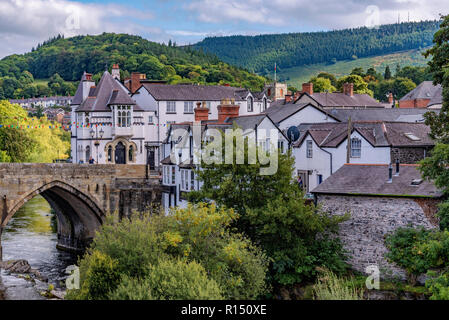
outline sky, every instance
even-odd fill
[[[59,34],[69,37],[74,35],[97,34],[108,32],[136,34],[152,41],[167,43],[170,39],[178,44],[196,43],[206,37],[238,34],[245,35],[253,35],[271,33],[322,31],[365,26],[372,27],[376,25],[407,21],[437,19],[441,14],[449,14],[449,0],[271,0],[111,0],[0,0],[0,58],[12,54],[18,54],[27,52],[49,38]]]

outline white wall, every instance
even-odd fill
[[[303,123],[314,123],[333,122],[337,122],[336,120],[329,116],[325,113],[312,106],[307,106],[279,123],[280,130],[285,130],[292,126],[297,126]]]

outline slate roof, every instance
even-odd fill
[[[424,180],[417,186],[412,185],[411,182],[416,179],[421,179],[421,175],[418,169],[418,165],[404,164],[400,166],[399,176],[394,176],[395,170],[395,166],[393,166],[393,176],[392,183],[387,183],[389,175],[388,165],[358,164],[345,164],[311,192],[315,194],[329,194],[352,195],[384,196],[421,197],[439,198],[443,195],[435,186],[431,181]]]
[[[75,94],[74,98],[72,101],[72,105],[80,105],[83,101],[83,81],[87,80],[86,79],[86,72],[84,72]]]
[[[142,85],[157,101],[220,101],[223,99],[227,99],[244,100],[250,91],[246,89],[226,86],[188,85],[178,84],[180,85],[159,84],[143,83]],[[252,93],[256,100],[259,95],[258,93]]]
[[[414,122],[417,121],[424,121],[423,114],[430,111],[429,110],[416,108],[386,108],[384,109],[335,109],[327,110],[329,113],[331,115],[340,121],[345,122],[351,117],[352,121],[409,121],[409,119]],[[440,112],[435,110],[431,110],[435,112]]]
[[[378,121],[374,122],[357,122],[353,123],[353,129],[366,139],[369,143],[375,147],[413,147],[434,146],[434,141],[429,137],[430,129],[428,126],[422,123],[415,123],[387,122]],[[341,143],[347,139],[348,123],[316,123],[314,124],[301,124],[298,128],[300,132],[300,139],[293,145],[298,148],[303,142],[308,133],[319,147],[338,147]],[[418,140],[415,141],[405,135],[410,133],[418,138]]]
[[[333,93],[313,93],[313,95],[309,95],[308,93],[302,93],[299,97],[295,102],[296,102],[300,99],[305,95],[309,96],[317,102],[320,106],[325,107],[333,107],[372,108],[384,108],[384,105],[380,103],[376,100],[367,94],[358,94],[354,93],[352,97],[344,93],[338,92]]]
[[[403,101],[419,99],[432,99],[441,87],[439,84],[435,86],[432,81],[424,81],[421,83],[414,89],[401,98],[400,101]]]
[[[340,120],[336,118],[326,110],[323,109],[310,103],[287,103],[285,104],[279,104],[271,105],[264,113],[270,116],[271,119],[276,123],[280,122],[291,116],[297,112],[308,106],[310,106],[317,109],[325,114],[326,114],[335,119]]]
[[[107,71],[105,71],[97,86],[96,86],[95,90],[90,90],[89,95],[87,99],[83,101],[76,111],[92,112],[93,111],[110,111],[110,105],[134,105],[133,111],[142,111],[142,109],[134,102],[120,83]]]
[[[440,85],[434,93],[434,95],[430,102],[429,102],[427,106],[428,108],[435,105],[442,105],[443,101],[442,96],[442,88]]]

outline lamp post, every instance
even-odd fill
[[[96,129],[94,132],[93,128],[90,132],[91,138],[94,139],[94,135],[96,140],[95,140],[94,144],[96,148],[96,162],[98,165],[98,148],[100,144],[100,143],[99,139],[103,139],[102,138],[104,134],[103,128],[102,130],[101,128],[99,133],[98,131],[98,127],[96,124]]]
[[[149,179],[149,152],[150,146],[149,142],[145,142],[146,156],[146,179]]]

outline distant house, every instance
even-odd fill
[[[399,102],[399,108],[421,108],[440,109],[442,105],[442,89],[441,85],[434,85],[432,81],[424,81],[414,89],[401,98]]]
[[[354,93],[354,85],[351,83],[345,83],[343,87],[343,92],[336,92],[330,93],[322,92],[318,93],[313,91],[313,83],[304,83],[302,87],[302,91],[295,96],[292,101],[296,104],[311,103],[325,109],[343,108],[356,109],[379,108],[385,108],[385,105],[379,102],[367,94],[360,94]]]
[[[40,106],[44,108],[47,108],[55,106],[70,106],[71,102],[72,102],[73,98],[72,96],[55,96],[51,97],[30,98],[26,99],[13,99],[9,100],[10,103],[15,104],[19,104],[23,108],[29,110],[36,106]]]
[[[309,192],[319,185],[346,163],[348,162],[348,151],[349,153],[349,162],[362,164],[367,163],[386,164],[393,163],[398,160],[402,163],[414,163],[426,157],[434,146],[434,142],[429,137],[430,128],[422,123],[387,122],[379,121],[370,121],[368,122],[354,122],[349,129],[350,135],[348,140],[348,123],[336,122],[304,124],[299,125],[300,137],[293,145],[293,154],[295,158],[295,164],[296,174],[302,179],[304,192]],[[349,141],[350,145],[349,152],[347,146]]]
[[[417,165],[400,165],[398,172],[395,167],[389,173],[389,166],[385,164],[346,164],[325,181],[312,191],[318,204],[326,211],[334,215],[342,215],[350,212],[350,219],[340,224],[339,231],[339,237],[348,253],[349,258],[348,262],[354,269],[363,273],[367,266],[374,265],[378,267],[381,272],[381,278],[386,278],[388,272],[405,279],[405,272],[395,265],[388,262],[385,256],[387,249],[384,244],[384,237],[398,228],[410,226],[430,229],[438,227],[438,220],[436,216],[437,206],[442,199],[443,195],[431,182],[422,179]]]

